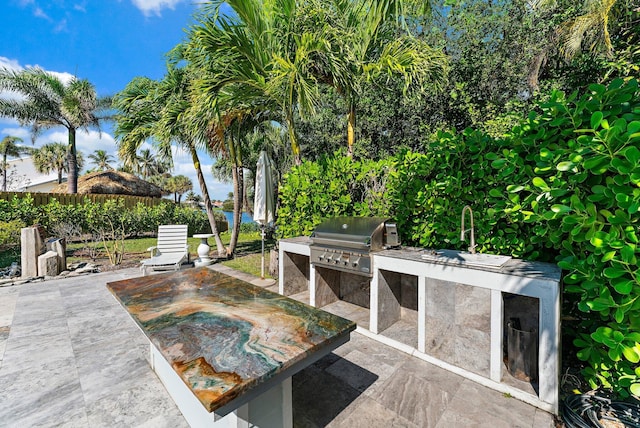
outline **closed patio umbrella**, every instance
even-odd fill
[[[265,262],[264,252],[265,230],[266,226],[274,221],[274,213],[275,209],[274,194],[273,163],[270,159],[265,151],[261,151],[257,164],[256,173],[254,208],[254,214],[253,219],[261,225],[262,249],[262,257],[261,280],[264,280]]]

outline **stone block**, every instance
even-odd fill
[[[38,257],[45,252],[45,248],[41,231],[38,227],[32,226],[34,227],[21,228],[21,278],[28,278],[38,276]]]
[[[49,277],[57,276],[59,272],[58,269],[58,256],[56,252],[52,251],[48,251],[38,257],[38,276],[42,276]]]
[[[64,238],[52,238],[47,241],[46,246],[47,251],[53,251],[57,254],[58,260],[58,272],[61,272],[67,269],[66,262],[66,242]]]

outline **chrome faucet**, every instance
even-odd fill
[[[468,251],[473,254],[475,254],[475,249],[477,245],[475,244],[474,229],[474,222],[472,209],[469,205],[465,205],[462,211],[461,226],[461,233],[460,237],[461,241],[465,242],[465,233],[470,230],[470,246],[468,247]],[[469,213],[471,225],[470,228],[465,230],[465,214],[468,209]]]

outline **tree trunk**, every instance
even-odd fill
[[[214,238],[216,245],[217,252],[219,257],[226,257],[226,249],[220,237],[220,234],[217,228],[213,211],[211,200],[202,170],[197,152],[190,144],[190,148],[192,159],[203,198],[208,219],[210,224],[212,234],[214,234]]]
[[[539,76],[543,65],[546,59],[548,49],[544,48],[534,56],[531,62],[527,78],[527,82],[530,89],[532,96],[539,88]]]
[[[243,195],[243,210],[247,212],[252,218],[254,213],[253,207],[253,203],[250,203],[252,202],[248,200],[248,193],[246,188],[246,184],[247,184],[243,177],[244,186]],[[254,181],[255,183],[255,172],[253,175]],[[254,188],[254,192],[255,194],[255,190]]]
[[[6,156],[3,161],[2,167],[3,173],[3,192],[6,192],[7,188],[7,167]]]
[[[286,118],[291,147],[294,160],[294,164],[297,166],[301,165],[300,149],[295,131],[293,117],[293,113],[289,111]]]
[[[347,135],[348,139],[347,144],[348,144],[347,151],[347,157],[353,157],[354,146],[355,140],[355,121],[356,117],[355,110],[355,104],[352,102],[350,102],[349,107],[348,120]]]
[[[78,173],[77,164],[76,141],[76,128],[68,128],[68,154],[67,152],[68,159],[68,193],[73,194],[77,194],[77,187]]]
[[[62,169],[58,169],[57,172],[57,183],[60,184],[62,183],[62,174],[63,170]]]
[[[233,225],[230,243],[227,249],[227,254],[230,258],[233,257],[237,243],[239,235],[241,223],[243,193],[243,171],[242,166],[237,166],[232,166],[232,171],[234,195],[234,200]]]

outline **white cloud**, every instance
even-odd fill
[[[45,19],[50,21],[52,19],[39,7],[35,7],[34,10],[34,16]]]
[[[56,33],[57,33],[69,30],[68,29],[67,24],[67,19],[65,18],[58,22],[53,31]]]
[[[2,139],[6,135],[14,136],[22,139],[24,144],[31,143],[31,137],[30,133],[27,129],[20,127],[7,127],[9,128],[4,128],[0,130],[0,135]]]
[[[23,67],[21,67],[18,61],[14,59],[10,59],[2,56],[0,56],[0,68],[19,71],[20,69],[21,71]]]
[[[90,130],[87,132],[79,129],[76,133],[76,147],[77,151],[81,151],[86,158],[96,150],[104,150],[109,154],[117,158],[117,147],[114,138],[109,134],[105,132],[100,133],[94,130]],[[50,143],[59,142],[66,144],[68,141],[68,132],[63,128],[58,128],[40,137],[37,144],[39,146]]]
[[[208,155],[198,152],[200,158],[202,170],[211,200],[226,200],[228,193],[233,191],[233,187],[231,183],[222,183],[215,181],[211,173],[212,162]],[[173,175],[184,175],[191,179],[194,193],[201,195],[200,187],[190,154],[184,150],[172,145],[172,152],[174,163]]]
[[[177,4],[184,0],[132,0],[133,5],[141,10],[144,15],[148,16],[152,14],[159,16],[161,15],[161,10],[167,8],[174,9]]]
[[[0,117],[0,125],[5,126],[9,125],[12,126],[20,126],[18,121],[12,118]]]
[[[73,79],[76,77],[72,74],[65,72],[59,72],[44,70],[48,73],[57,77],[66,85],[67,84]],[[36,65],[35,67],[37,68],[40,66]]]

